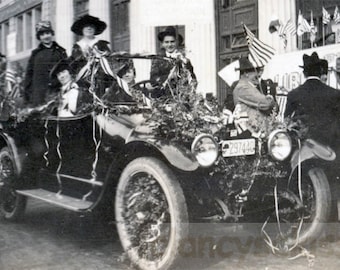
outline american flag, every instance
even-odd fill
[[[279,37],[283,40],[284,44],[284,47],[288,46],[287,45],[287,35],[296,35],[296,28],[295,26],[290,19],[289,19],[285,25],[283,25],[281,24],[278,31]]]
[[[9,69],[7,69],[5,76],[5,80],[12,83],[16,83],[17,82],[16,79],[16,74],[13,70]]]
[[[311,31],[311,27],[307,21],[303,16],[301,13],[301,11],[299,11],[298,19],[297,34],[298,36],[302,36],[305,32],[309,32]]]
[[[335,9],[333,17],[333,19],[335,23],[335,24],[339,24],[340,22],[340,15],[339,10],[337,5],[335,8]]]
[[[327,10],[323,7],[322,8],[322,13],[323,15],[322,20],[323,24],[326,24],[327,25],[330,21],[331,20],[330,15]]]
[[[272,57],[275,53],[275,50],[270,46],[264,43],[255,37],[255,36],[248,27],[244,24],[243,23],[243,27],[246,35],[246,39],[247,41],[250,54],[249,55],[249,59],[255,67],[260,67],[265,65]]]

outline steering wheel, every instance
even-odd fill
[[[159,85],[153,86],[155,83],[154,81],[150,80],[144,80],[134,84],[132,87],[133,88],[141,90],[144,95],[149,98],[155,98],[159,97],[163,95],[164,89],[160,86]]]

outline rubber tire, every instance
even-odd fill
[[[16,221],[20,220],[23,216],[26,208],[27,198],[24,196],[20,195],[15,192],[15,190],[11,190],[16,194],[13,211],[10,211],[6,210],[2,201],[0,204],[0,217],[6,220],[11,221]],[[8,148],[9,147],[5,147],[1,149],[0,154],[0,160],[5,157],[7,157],[11,160],[13,169],[13,173],[15,174],[14,164],[14,160]],[[2,169],[0,165],[0,170]],[[1,171],[0,174],[1,176]]]
[[[322,169],[316,167],[308,170],[308,174],[311,181],[313,185],[314,192],[316,197],[315,211],[315,215],[311,224],[306,231],[304,231],[300,234],[299,241],[298,241],[300,245],[305,244],[309,244],[313,242],[319,238],[321,234],[324,229],[325,225],[329,220],[331,211],[331,193],[330,188],[327,177]],[[286,242],[287,245],[290,246],[295,244],[296,240],[289,238]]]
[[[144,270],[161,269],[168,269],[175,266],[178,262],[180,250],[181,241],[187,237],[188,233],[188,212],[183,191],[177,179],[170,169],[162,162],[157,159],[150,157],[140,157],[130,162],[123,171],[119,180],[116,197],[115,210],[118,233],[124,250],[133,264],[139,268]],[[169,244],[162,258],[156,262],[139,258],[138,254],[131,247],[131,241],[125,226],[122,215],[124,191],[129,181],[130,176],[137,172],[145,172],[153,176],[161,187],[166,197],[169,207],[169,211],[172,223]]]
[[[298,242],[295,234],[293,238],[288,236],[284,239],[279,240],[280,242],[279,247],[281,245],[280,252],[286,253],[290,248],[297,245],[308,245],[312,243],[319,238],[325,228],[325,224],[329,221],[331,210],[331,196],[330,189],[327,177],[324,172],[321,168],[310,168],[307,173],[313,187],[313,191],[315,196],[315,205],[314,216],[312,220],[308,221],[308,227],[302,226],[302,230],[300,232]],[[297,185],[296,179],[290,183],[290,187],[296,189]],[[272,239],[274,247],[279,245],[276,239]],[[297,192],[296,194],[297,198],[299,196]],[[303,182],[306,179],[302,179]]]

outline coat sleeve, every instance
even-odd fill
[[[151,81],[158,82],[160,79],[160,61],[156,59],[153,59],[151,63],[150,78]]]
[[[33,66],[34,60],[34,55],[32,54],[28,61],[28,62],[25,75],[24,86],[24,97],[26,101],[29,101],[32,91]]]
[[[292,116],[293,113],[295,109],[294,110],[294,105],[293,98],[291,94],[288,94],[287,97],[286,107],[284,113],[284,117]]]
[[[81,49],[79,45],[78,44],[74,44],[72,48],[71,57],[70,56],[71,60],[78,60],[82,58],[83,56],[82,50]]]
[[[271,109],[275,106],[275,102],[273,97],[271,96],[266,96],[260,93],[256,88],[248,87],[242,87],[243,89],[239,92],[238,101],[243,103],[251,107],[256,108],[262,111],[266,111]]]

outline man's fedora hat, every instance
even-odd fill
[[[337,58],[336,59],[335,68],[334,69],[336,72],[340,73],[340,57],[339,57]]]
[[[83,31],[82,33],[84,27],[87,26],[91,25],[95,27],[95,35],[99,35],[100,34],[105,30],[107,26],[105,22],[101,21],[98,17],[96,17],[89,15],[84,15],[74,22],[72,26],[71,27],[71,31],[78,35],[83,35]]]
[[[328,61],[324,59],[321,59],[320,62],[321,70],[321,74],[327,74],[329,70],[328,67]]]
[[[162,42],[163,41],[165,36],[171,36],[175,37],[178,41],[178,44],[182,44],[183,43],[183,39],[182,35],[178,34],[174,26],[168,26],[162,31],[158,33],[158,40]]]
[[[250,61],[248,58],[249,57],[241,57],[239,60],[239,66],[240,64],[239,68],[234,69],[236,70],[243,71],[255,71],[255,69],[258,70],[263,68],[263,66],[259,67],[254,67],[254,66]]]
[[[321,59],[319,59],[318,54],[315,52],[313,52],[310,56],[306,54],[303,55],[303,66],[298,66],[304,69],[308,69],[316,66],[320,66],[321,64]]]

